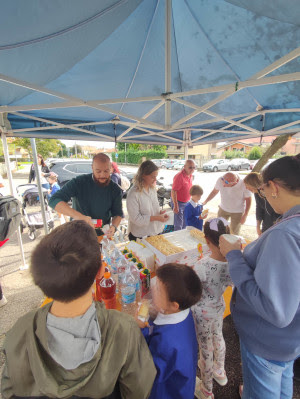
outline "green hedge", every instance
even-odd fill
[[[224,152],[224,154],[225,158],[228,159],[240,158],[244,158],[246,157],[244,152],[242,151],[236,150],[228,151],[230,150]]]
[[[147,159],[163,159],[167,157],[167,153],[163,150],[146,150],[136,151],[129,149],[131,150],[126,151],[126,163],[135,164],[140,164],[143,157]],[[112,157],[113,161],[121,163],[125,163],[125,151],[118,151],[118,158],[116,158],[115,153],[112,153]]]

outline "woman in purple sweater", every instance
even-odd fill
[[[231,311],[240,339],[244,384],[243,399],[292,399],[293,393],[293,363],[300,355],[300,260],[300,154],[293,157],[288,156],[281,158],[269,165],[263,172],[263,183],[259,189],[260,194],[264,195],[276,213],[282,215],[280,220],[272,227],[265,231],[258,239],[247,246],[242,254],[240,250],[240,243],[230,244],[222,235],[220,239],[220,249],[222,253],[228,259],[230,275],[235,287],[231,303]]]

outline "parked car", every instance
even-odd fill
[[[173,167],[173,169],[175,169],[179,170],[183,168],[186,162],[186,160],[177,160]],[[193,161],[196,167],[197,170],[199,167],[198,161],[196,160],[191,159],[189,160]]]
[[[176,160],[178,161],[174,164],[173,169],[179,170],[183,168],[185,164],[186,161],[184,160]]]
[[[203,171],[206,172],[215,172],[225,170],[231,170],[227,168],[229,167],[229,160],[225,159],[214,159],[204,164],[203,165]]]
[[[245,158],[237,158],[231,160],[227,169],[228,170],[238,170],[236,171],[243,169],[250,170],[251,168],[251,166],[249,160]]]
[[[255,166],[259,160],[250,160],[250,169],[252,170]]]
[[[174,159],[167,159],[165,165],[166,168],[169,169],[173,169],[176,162],[178,162],[178,160]]]
[[[58,159],[51,162],[50,167],[50,171],[57,174],[58,184],[62,187],[69,181],[73,178],[80,175],[92,173],[92,160],[66,159],[62,160]],[[132,180],[135,174],[130,172],[125,171],[120,168],[120,174],[126,176],[132,185]],[[126,197],[126,191],[123,196]]]
[[[152,159],[152,161],[157,167],[162,168],[166,168],[166,165],[165,167],[167,160],[165,159]]]

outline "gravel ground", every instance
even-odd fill
[[[0,275],[2,287],[5,295],[8,300],[8,304],[0,309],[0,375],[2,371],[4,358],[1,350],[6,332],[10,329],[19,317],[31,310],[39,307],[43,299],[43,293],[33,283],[30,274],[28,270],[20,270],[21,262],[20,254],[16,234],[0,250],[1,255],[0,262]],[[239,399],[238,387],[242,380],[238,337],[236,333],[230,315],[224,321],[223,331],[227,348],[226,357],[226,369],[229,381],[226,387],[221,387],[215,384],[214,389],[215,399]],[[26,261],[29,263],[31,252],[43,236],[43,229],[38,231],[38,238],[34,241],[30,241],[25,231],[22,237]],[[254,207],[252,207],[251,218],[251,225],[246,225],[242,226],[241,233],[247,239],[252,240],[256,238],[255,223],[253,223],[253,217]],[[16,184],[26,184],[28,171],[26,169],[13,175]],[[300,399],[300,383],[296,383],[295,387],[293,399]],[[210,215],[214,216],[218,201],[217,198],[211,205]]]

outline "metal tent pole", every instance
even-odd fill
[[[46,218],[45,207],[44,199],[41,182],[41,177],[38,171],[38,164],[37,153],[36,149],[35,138],[30,138],[31,145],[32,149],[33,158],[35,171],[36,171],[35,175],[36,175],[38,189],[41,206],[41,210],[44,228],[45,234],[48,234],[48,227]]]
[[[187,129],[185,129],[183,133],[184,135],[184,159],[187,160],[188,158],[188,147],[190,139],[190,131]]]
[[[172,0],[166,0],[165,15],[165,93],[168,95],[171,91],[171,29],[172,7]],[[165,124],[168,128],[171,124],[171,100],[167,97],[165,104]]]
[[[187,160],[188,158],[188,145],[189,144],[185,143],[184,148],[184,159]]]
[[[10,165],[9,154],[7,143],[6,136],[3,130],[1,128],[1,135],[3,146],[3,150],[5,161],[9,183],[10,191],[11,195],[16,197],[16,191],[13,184],[12,174]],[[28,269],[29,267],[27,263],[25,258],[23,245],[21,235],[20,226],[17,230],[17,235],[20,252],[22,261],[22,265],[20,266],[20,270]],[[0,127],[4,127],[4,122],[3,118],[4,118],[3,114],[0,114]]]

